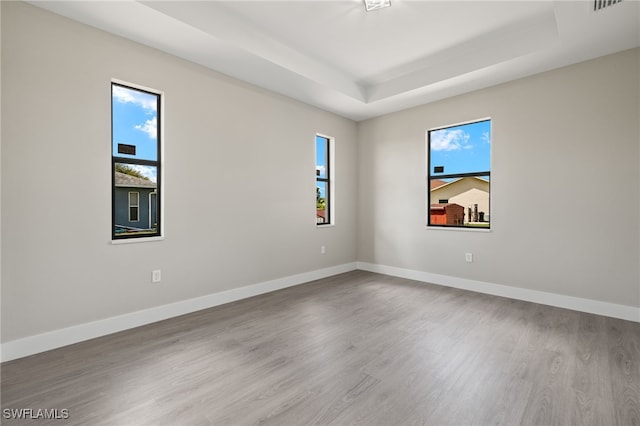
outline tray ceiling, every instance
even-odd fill
[[[450,1],[393,0],[390,8],[367,12],[360,0],[284,1],[126,1],[58,1],[29,3],[86,24],[161,50],[239,79],[355,120],[369,118],[635,47],[640,46],[640,8],[637,0],[625,0],[596,11],[593,1]]]

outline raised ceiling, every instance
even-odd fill
[[[231,76],[355,120],[365,119],[631,48],[640,46],[640,9],[638,0],[625,0],[594,12],[594,1],[481,1],[433,1],[393,0],[390,8],[365,13],[362,0],[280,1],[32,1],[34,5],[205,66]]]

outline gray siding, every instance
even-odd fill
[[[116,187],[115,192],[115,224],[126,227],[142,229],[150,229],[153,224],[155,219],[150,220],[149,201],[149,194],[156,190],[153,188],[142,188],[120,187]],[[129,221],[129,199],[128,201],[129,192],[139,192],[139,221]],[[152,206],[151,216],[154,217],[155,213],[155,206]]]

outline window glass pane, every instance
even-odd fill
[[[328,204],[327,200],[328,194],[328,182],[316,182],[316,223],[320,224],[329,223],[330,219],[328,213]]]
[[[316,136],[316,177],[321,178],[327,178],[328,168],[328,145],[329,147],[328,139],[320,136]]]
[[[481,172],[490,171],[491,127],[489,120],[456,126],[429,132],[430,154],[430,175],[436,177],[440,175],[463,173]]]
[[[157,166],[120,163],[115,163],[113,200],[114,204],[114,236],[125,236],[143,234],[151,234],[157,232],[158,215],[157,194]]]
[[[113,156],[157,161],[158,157],[158,113],[159,95],[154,94],[118,85],[112,84],[112,144]]]
[[[490,184],[491,120],[476,122],[429,131],[428,139],[429,145],[429,191],[428,224],[437,226],[490,228]]]
[[[434,225],[488,228],[490,220],[490,204],[489,200],[490,188],[489,176],[483,176],[465,177],[449,179],[447,183],[438,179],[431,179],[430,225]],[[444,194],[450,198],[440,198]]]

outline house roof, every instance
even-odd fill
[[[464,209],[464,207],[458,204],[454,203],[435,203],[430,205],[430,210],[433,211],[438,211],[445,210],[449,207],[455,206]]]
[[[157,187],[156,183],[149,180],[119,172],[115,172],[115,187],[124,187],[147,188],[155,188]]]
[[[466,179],[476,179],[484,183],[488,183],[490,181],[477,177],[473,176],[471,177],[465,177],[454,180],[450,182],[446,182],[437,180],[432,180],[431,183],[430,187],[430,191],[433,191],[437,189],[444,188],[442,187],[453,185]],[[434,186],[434,181],[442,182],[442,184]]]
[[[431,180],[430,181],[430,189],[432,190],[443,185],[447,184],[447,182],[442,180],[437,179],[433,179]]]

